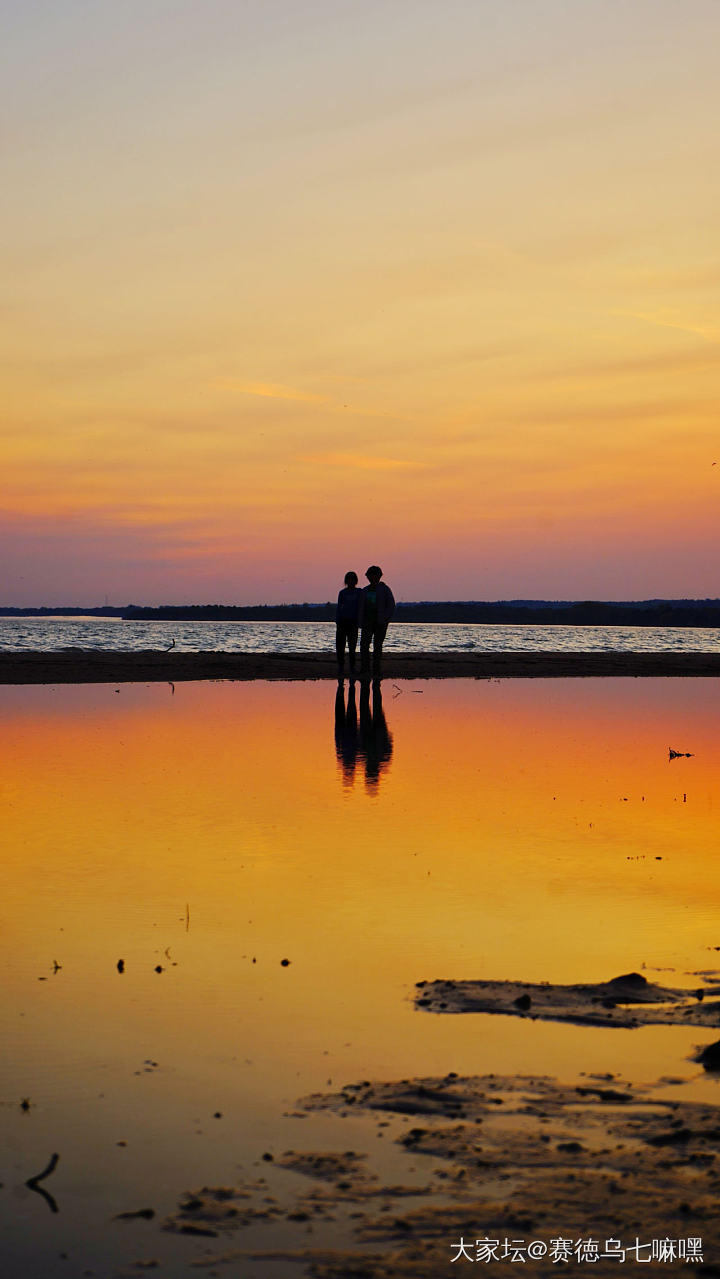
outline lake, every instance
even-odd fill
[[[694,1044],[716,1036],[683,1026],[610,1031],[509,1017],[429,1015],[413,1006],[416,982],[441,977],[591,983],[634,970],[673,985],[697,987],[700,972],[717,969],[720,868],[717,861],[720,691],[716,680],[401,681],[367,697],[315,683],[191,683],[179,685],[2,686],[4,852],[0,940],[2,1018],[0,1207],[3,1278],[132,1274],[154,1260],[153,1274],[189,1277],[227,1248],[307,1247],[308,1223],[283,1216],[216,1239],[185,1237],[159,1228],[187,1191],[266,1177],[268,1197],[282,1205],[297,1191],[298,1174],[273,1165],[284,1150],[368,1151],[381,1176],[412,1186],[423,1172],[392,1139],[400,1119],[381,1132],[360,1117],[300,1116],[298,1098],[353,1081],[441,1074],[539,1072],[571,1080],[591,1072],[649,1081],[675,1076],[672,1096],[717,1100],[717,1084],[688,1059]],[[249,1279],[282,1279],[301,1270],[270,1259],[233,1264],[226,1273]],[[353,1235],[348,1215],[315,1223],[314,1246],[338,1246]],[[24,1184],[57,1152],[60,1163],[42,1184],[58,1211]],[[146,1209],[154,1219],[112,1220],[116,1215]]]
[[[163,650],[173,646],[179,651],[268,652],[334,652],[335,623],[247,622],[131,622],[120,619],[76,618],[26,618],[0,618],[0,651],[58,651],[74,647],[120,651]],[[720,630],[709,628],[491,625],[402,623],[390,626],[385,644],[385,651],[418,653],[433,652],[720,652]]]

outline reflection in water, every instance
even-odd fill
[[[370,697],[370,685],[366,682],[362,685],[360,700],[360,733],[362,749],[365,761],[365,777],[367,789],[372,791],[377,788],[381,776],[389,767],[393,745],[384,714],[382,703],[381,685],[379,680],[374,680],[372,686],[372,707]]]
[[[351,787],[354,781],[358,749],[358,722],[354,681],[349,684],[346,705],[345,698],[345,690],[343,682],[338,682],[335,704],[335,739],[337,758],[341,769],[344,786]]]
[[[506,1017],[420,1015],[412,998],[418,981],[437,978],[585,984],[636,971],[665,984],[696,990],[718,961],[720,898],[720,680],[535,680],[404,683],[390,709],[394,756],[378,690],[345,685],[336,701],[337,766],[328,738],[328,686],[315,682],[180,682],[173,697],[162,684],[0,687],[5,754],[0,781],[3,827],[0,917],[0,1147],[8,1154],[0,1175],[0,1275],[63,1279],[64,1272],[135,1273],[137,1238],[110,1218],[151,1205],[164,1213],[191,1187],[228,1185],[264,1151],[298,1148],[294,1099],[326,1089],[326,1080],[401,1079],[460,1073],[541,1073],[572,1082],[583,1072],[623,1074],[631,1080],[686,1077],[697,1099],[717,1098],[717,1084],[688,1059],[698,1042],[718,1037],[682,1027],[607,1030]],[[198,1241],[147,1226],[162,1274],[189,1274],[185,1251]],[[406,1178],[405,1149],[372,1137],[383,1185]],[[338,1148],[337,1117],[318,1113],[306,1149]],[[44,1168],[53,1150],[61,1162],[38,1186],[58,1199],[59,1213],[23,1182]],[[268,1162],[262,1168],[280,1204],[288,1173]],[[253,1268],[259,1279],[288,1279],[286,1260]],[[260,1233],[247,1247],[268,1248]]]
[[[363,761],[366,788],[370,794],[376,792],[380,778],[387,770],[392,756],[393,743],[384,714],[380,680],[372,682],[372,698],[370,684],[366,682],[362,684],[360,693],[359,732],[355,685],[352,681],[348,687],[346,702],[343,682],[338,684],[335,702],[335,739],[337,758],[342,774],[343,785],[350,788],[354,782],[358,758]]]

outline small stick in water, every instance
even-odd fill
[[[42,1172],[32,1177],[25,1182],[27,1186],[32,1189],[36,1188],[37,1183],[47,1178],[55,1169],[59,1160],[59,1154],[53,1153],[47,1166]]]
[[[28,1179],[25,1184],[29,1188],[39,1194],[45,1199],[53,1213],[58,1213],[59,1209],[55,1199],[43,1188],[38,1183],[47,1178],[55,1169],[59,1160],[59,1154],[53,1153],[48,1164],[45,1169],[38,1174]]]

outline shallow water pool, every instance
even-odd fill
[[[2,1004],[0,1249],[6,1276],[114,1275],[147,1259],[161,1275],[194,1275],[209,1243],[162,1233],[161,1223],[187,1189],[263,1175],[279,1197],[298,1175],[273,1169],[261,1156],[286,1150],[368,1147],[362,1119],[298,1118],[297,1098],[352,1081],[417,1075],[538,1072],[569,1079],[599,1071],[650,1082],[668,1074],[687,1080],[682,1094],[717,1099],[716,1084],[688,1059],[693,1045],[714,1035],[675,1027],[607,1031],[503,1017],[430,1015],[414,1008],[415,982],[440,977],[567,982],[603,980],[634,969],[666,984],[693,987],[719,965],[718,779],[720,690],[716,680],[385,681],[381,691],[313,683],[216,683],[2,688],[4,846],[0,941]],[[287,1222],[246,1232],[248,1247],[301,1240],[305,1227]],[[389,1140],[376,1145],[372,1155],[388,1176],[412,1180],[406,1155]],[[42,1184],[53,1203],[24,1186],[57,1152],[61,1161]],[[280,1276],[288,1269],[257,1261],[231,1274]],[[112,1220],[115,1214],[153,1208],[153,1219]],[[327,1223],[329,1244],[342,1232],[342,1223]]]

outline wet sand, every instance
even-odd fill
[[[609,1076],[589,1076],[579,1087],[541,1076],[459,1076],[451,1071],[447,1076],[349,1084],[336,1093],[315,1094],[298,1103],[309,1118],[322,1111],[356,1120],[361,1114],[377,1136],[395,1141],[426,1174],[419,1184],[388,1184],[371,1172],[364,1154],[303,1150],[263,1157],[300,1176],[295,1196],[281,1205],[265,1179],[186,1192],[161,1228],[168,1231],[216,1238],[190,1265],[214,1273],[221,1264],[262,1259],[300,1263],[304,1274],[317,1279],[440,1279],[454,1262],[526,1264],[535,1276],[550,1275],[561,1265],[592,1264],[597,1276],[617,1273],[618,1264],[651,1264],[651,1273],[672,1272],[695,1260],[709,1276],[719,1274],[717,1196],[720,1185],[716,1154],[720,1107],[667,1098],[668,1079],[648,1087]],[[356,1239],[356,1247],[333,1250],[320,1242],[326,1223],[346,1218]],[[307,1240],[297,1248],[272,1248],[273,1229],[282,1218],[300,1223]],[[242,1229],[263,1220],[268,1223],[268,1249],[241,1247]]]
[[[653,1084],[635,1083],[611,1073],[589,1073],[573,1084],[537,1074],[462,1076],[452,1071],[442,1076],[356,1082],[300,1099],[292,1117],[308,1119],[301,1136],[312,1140],[313,1117],[322,1113],[353,1121],[354,1140],[363,1121],[362,1151],[307,1148],[264,1153],[265,1166],[300,1175],[281,1200],[263,1175],[228,1186],[187,1190],[160,1226],[164,1231],[206,1237],[206,1250],[189,1264],[208,1271],[238,1262],[298,1265],[309,1279],[440,1279],[454,1262],[524,1264],[539,1278],[555,1273],[559,1265],[593,1264],[595,1276],[615,1275],[618,1264],[650,1264],[651,1275],[698,1263],[706,1275],[720,1275],[720,1237],[716,1207],[720,1183],[716,1149],[720,1126],[720,1105],[673,1096],[682,1078],[665,1076]],[[657,985],[634,971],[601,983],[570,986],[500,982],[418,982],[416,1006],[432,1011],[509,1013],[591,1025],[688,1024],[718,1027],[717,983],[691,990]],[[390,1182],[373,1170],[373,1137],[396,1143],[408,1156],[407,1181]],[[295,1246],[272,1246],[273,1232],[282,1221],[295,1222],[306,1239]],[[242,1247],[243,1230],[267,1222],[268,1247]],[[354,1240],[349,1246],[327,1247],[333,1224],[341,1221]],[[715,1072],[720,1064],[720,1043],[694,1058]]]
[[[71,649],[60,652],[12,652],[0,654],[0,684],[38,684],[220,680],[335,680],[338,676],[333,654],[303,654],[145,651],[131,652]],[[720,653],[620,653],[517,652],[511,653],[396,653],[385,655],[381,675],[386,679],[621,677],[707,677],[720,675]]]
[[[720,986],[717,982],[692,989],[667,987],[651,983],[639,973],[628,973],[600,983],[568,985],[476,980],[419,982],[416,998],[416,1007],[439,1013],[480,1013],[515,1016],[585,1025],[631,1029],[643,1025],[689,1025],[717,1028],[720,1022]]]

